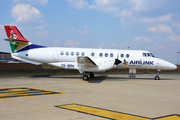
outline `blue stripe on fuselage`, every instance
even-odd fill
[[[32,44],[29,45],[23,48],[16,51],[17,52],[19,52],[32,49],[42,48],[46,48],[46,46],[43,46]]]

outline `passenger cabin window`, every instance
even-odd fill
[[[79,52],[76,52],[76,55],[79,56]]]
[[[74,52],[71,52],[72,57],[74,54]]]
[[[108,57],[108,53],[105,53],[105,57]]]
[[[69,52],[67,50],[66,55],[69,55]]]
[[[60,54],[63,55],[64,55],[64,52],[62,50]]]
[[[113,53],[112,54],[111,52],[110,57],[113,57]]]
[[[101,53],[98,55],[101,57],[104,55]]]
[[[83,52],[80,54],[83,56],[86,54]]]
[[[125,57],[124,56],[124,54],[121,54],[121,58]]]
[[[91,54],[92,58],[95,54],[93,51]]]
[[[126,54],[126,58],[129,58],[129,54]]]

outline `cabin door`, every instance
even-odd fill
[[[53,60],[54,62],[58,62],[59,60],[59,52],[58,51],[54,51],[53,56]]]

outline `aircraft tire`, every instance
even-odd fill
[[[155,80],[160,80],[159,76],[155,76]]]
[[[87,81],[88,77],[89,79],[88,75],[83,75],[83,80],[86,81]]]
[[[94,74],[92,73],[91,72],[89,76],[91,77],[89,78],[94,78]]]

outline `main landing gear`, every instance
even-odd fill
[[[93,78],[94,76],[94,75],[91,71],[88,76],[88,72],[84,72],[82,77],[84,81],[86,81],[90,78],[88,77]]]
[[[160,80],[159,74],[160,70],[161,69],[157,69],[157,73],[154,79],[155,80]]]

